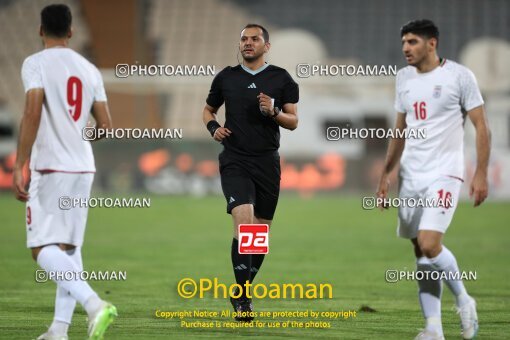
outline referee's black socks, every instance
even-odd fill
[[[235,278],[237,283],[243,287],[243,297],[246,297],[246,293],[244,289],[246,281],[250,281],[250,274],[252,266],[252,255],[248,254],[239,254],[238,247],[238,239],[233,238],[231,250],[231,255]]]
[[[254,254],[252,255],[251,256],[251,271],[250,282],[254,282],[253,281],[261,266],[265,256],[265,254]]]

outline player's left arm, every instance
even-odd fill
[[[96,122],[95,128],[98,129],[108,130],[112,129],[112,121],[109,109],[108,103],[105,101],[95,101],[92,106],[91,110],[91,114],[94,118]],[[96,136],[90,141],[96,141],[104,138],[104,134],[98,137],[96,133]]]
[[[23,169],[30,155],[32,147],[36,138],[40,123],[44,98],[44,91],[42,87],[29,90],[26,94],[26,99],[24,113],[21,121],[18,141],[17,146],[17,152],[13,175],[13,189],[17,199],[24,202],[28,200],[28,193],[25,189],[25,182],[23,176]]]
[[[280,126],[289,130],[294,130],[298,127],[297,103],[288,103],[284,104],[280,112],[274,119]]]
[[[478,206],[488,197],[488,166],[490,154],[491,135],[484,107],[485,106],[481,105],[468,111],[467,114],[475,127],[476,133],[476,144],[477,164],[475,173],[470,186],[470,196],[474,198],[474,207]]]
[[[284,77],[284,82],[280,99],[282,107],[278,110],[273,107],[274,103],[273,99],[264,93],[260,93],[258,97],[261,110],[264,114],[272,119],[280,126],[289,130],[295,130],[298,126],[297,103],[299,100],[299,86],[286,71]]]
[[[295,103],[285,103],[277,115],[274,108],[272,108],[274,122],[275,121],[279,125],[284,128],[292,131],[296,129],[298,125],[297,104]]]
[[[268,116],[273,118],[277,124],[286,129],[290,130],[294,130],[298,127],[297,104],[295,103],[288,103],[284,104],[278,114],[273,106],[273,102],[272,98],[265,94],[261,93],[258,96],[260,107]]]

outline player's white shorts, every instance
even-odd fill
[[[444,176],[429,180],[418,179],[400,179],[399,190],[399,198],[404,198],[409,200],[409,198],[422,199],[421,202],[437,200],[438,202],[441,197],[444,203],[452,202],[450,207],[447,203],[443,206],[428,207],[406,207],[400,206],[398,210],[398,221],[397,234],[401,237],[411,239],[416,238],[419,230],[431,230],[440,232],[444,234],[452,220],[458,202],[462,181],[457,178],[447,176]]]
[[[32,171],[29,192],[29,200],[26,205],[27,248],[31,248],[51,244],[59,243],[70,244],[77,246],[81,246],[83,242],[88,210],[88,207],[75,207],[68,210],[64,210],[60,208],[60,197],[89,198],[94,175],[93,173],[77,173],[47,172],[43,173],[36,171]]]

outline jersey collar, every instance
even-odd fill
[[[256,70],[252,70],[244,65],[245,64],[240,64],[243,70],[251,74],[251,75],[255,75],[261,72],[269,66],[268,62],[267,64],[266,62],[264,65],[260,67]]]

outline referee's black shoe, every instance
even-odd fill
[[[246,297],[242,297],[236,298],[230,297],[230,300],[234,309],[236,313],[235,320],[242,322],[250,322],[254,319],[253,314],[253,309],[252,300]]]

